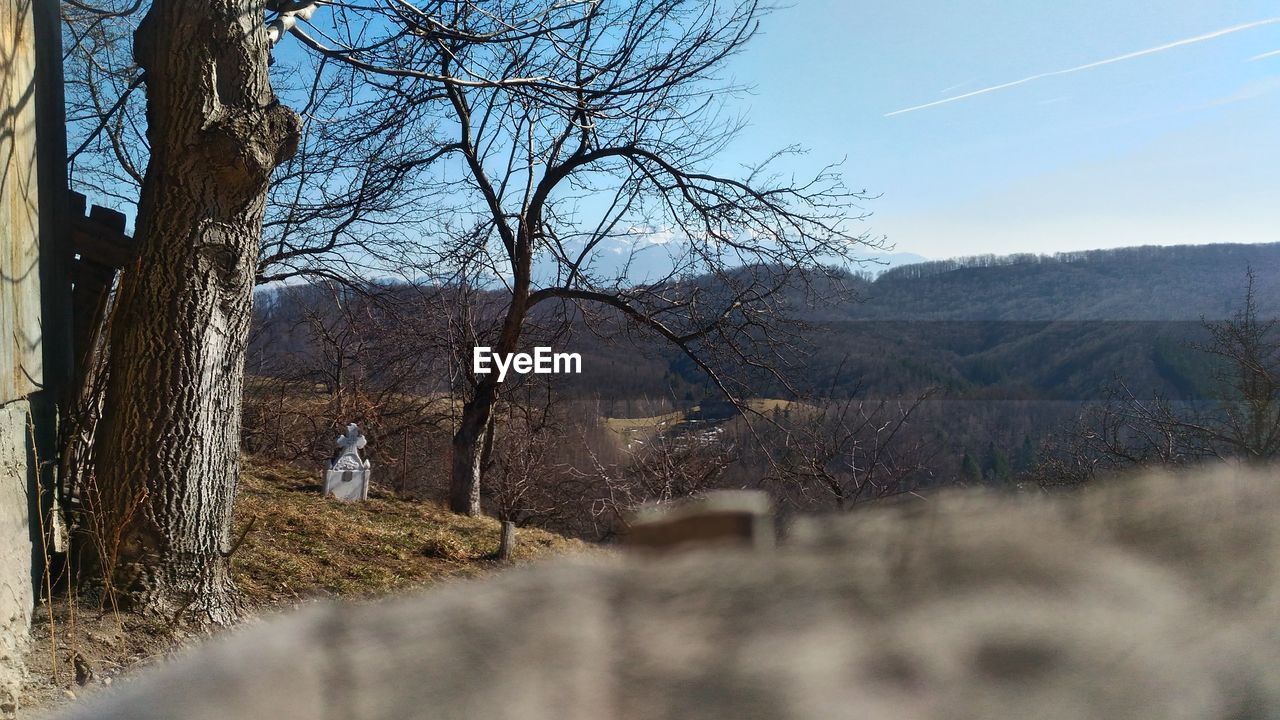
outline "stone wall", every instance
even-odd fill
[[[1280,718],[1280,522],[1280,483],[1273,471],[1222,468],[1100,484],[1073,495],[956,493],[798,522],[775,551],[705,546],[685,553],[626,552],[592,553],[536,564],[476,581],[453,583],[376,603],[312,604],[294,615],[244,627],[175,663],[146,672],[75,704],[61,720],[144,720],[481,718],[485,720],[719,720],[723,718],[949,720],[1231,720]]]
[[[28,402],[21,400],[4,405],[0,410],[0,715],[10,714],[15,710],[17,685],[21,677],[21,652],[28,625],[30,610],[33,604],[31,574],[31,545],[28,524],[28,491],[31,475],[27,442]]]

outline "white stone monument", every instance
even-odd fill
[[[345,501],[354,501],[367,499],[371,467],[369,461],[360,457],[359,450],[365,447],[367,442],[356,423],[350,423],[347,427],[346,433],[335,440],[340,452],[325,473],[324,494]]]

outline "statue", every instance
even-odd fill
[[[358,451],[366,446],[367,440],[361,433],[356,423],[349,423],[345,433],[337,438],[335,442],[339,450],[330,467],[331,470],[357,470],[369,468],[368,461],[361,458]]]

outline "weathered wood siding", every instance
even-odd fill
[[[0,87],[0,200],[0,230],[5,240],[0,256],[0,402],[10,402],[28,395],[42,383],[40,265],[38,230],[38,200],[36,167],[33,28],[31,0],[3,0],[0,4],[0,61],[5,70]]]
[[[0,0],[0,127],[0,716],[14,712],[22,642],[26,633],[32,604],[32,547],[28,519],[29,490],[32,486],[29,396],[41,388],[43,380],[41,310],[41,275],[36,164],[33,0]]]

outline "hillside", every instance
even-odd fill
[[[796,293],[787,302],[794,318],[807,324],[792,377],[807,394],[846,396],[856,390],[875,396],[897,396],[939,386],[953,397],[1075,400],[1092,398],[1117,374],[1129,378],[1141,389],[1187,398],[1206,392],[1205,368],[1186,348],[1202,336],[1201,319],[1229,318],[1241,299],[1248,267],[1257,272],[1257,298],[1263,315],[1280,313],[1280,243],[1267,244],[1127,248],[1042,256],[981,257],[921,263],[889,269],[875,279],[847,276],[855,297],[811,305]],[[661,413],[634,401],[644,397],[664,399],[685,410],[716,393],[698,367],[680,352],[644,334],[618,334],[597,320],[575,327],[555,344],[583,355],[583,375],[559,378],[560,391],[570,397],[599,398],[607,416],[648,416]],[[302,318],[323,316],[332,296],[297,286],[264,296],[258,316],[259,339],[250,355],[265,374],[298,372],[301,365],[318,378],[333,372],[310,362],[326,352]],[[787,389],[763,372],[753,379],[752,393],[762,397],[786,397]],[[418,358],[425,364],[445,358]]]
[[[1249,267],[1256,272],[1256,298],[1263,315],[1280,313],[1280,244],[1214,246],[1146,247],[1041,256],[984,257],[922,263],[890,269],[877,277],[844,276],[856,296],[805,305],[798,290],[787,297],[787,306],[799,326],[795,351],[783,354],[788,385],[766,372],[735,367],[731,357],[713,357],[721,375],[745,379],[746,397],[825,402],[853,397],[894,402],[936,391],[912,426],[936,452],[931,472],[944,479],[954,474],[965,454],[1021,456],[1072,419],[1084,403],[1100,400],[1118,379],[1140,396],[1159,394],[1179,402],[1212,398],[1217,391],[1209,358],[1194,347],[1206,338],[1202,321],[1229,318],[1242,300]],[[446,352],[438,326],[457,290],[375,288],[386,296],[336,312],[333,290],[300,286],[274,292],[260,306],[250,371],[281,382],[276,394],[321,391],[337,409],[354,387],[374,404],[381,376],[416,392],[449,394],[455,359]],[[566,335],[525,341],[582,353],[583,374],[554,377],[554,400],[570,402],[579,416],[599,416],[627,448],[660,428],[678,427],[695,408],[723,398],[695,362],[669,345],[641,332],[621,332],[622,322],[606,317],[572,318]],[[387,435],[379,451],[393,455],[409,432],[393,417],[369,428]],[[352,409],[324,417],[308,436],[327,442],[327,423],[348,422]],[[418,444],[425,459],[446,451],[444,438]],[[479,314],[496,312],[502,297],[485,295],[476,301]],[[691,280],[715,292],[711,278]]]
[[[450,513],[431,503],[403,500],[374,491],[367,502],[346,504],[320,497],[316,473],[246,458],[236,508],[236,535],[245,537],[232,556],[232,569],[251,617],[266,614],[327,597],[364,598],[500,571],[505,567],[494,560],[501,525],[491,517],[470,518]],[[31,674],[25,689],[30,705],[48,706],[63,702],[81,691],[75,675],[92,671],[96,684],[110,684],[115,677],[162,660],[192,639],[165,618],[145,618],[100,607],[87,589],[38,608],[26,661]],[[517,563],[555,554],[587,551],[587,545],[543,530],[522,527],[518,532]]]
[[[1140,393],[1161,393],[1177,399],[1200,399],[1213,390],[1205,357],[1190,348],[1205,337],[1202,321],[1229,318],[1242,300],[1248,268],[1255,269],[1257,298],[1262,315],[1280,314],[1280,244],[1246,245],[1219,244],[1187,247],[1145,247],[1043,256],[984,257],[916,264],[890,269],[875,279],[849,278],[856,299],[805,306],[797,293],[790,303],[793,315],[806,323],[791,379],[804,394],[841,398],[855,393],[873,397],[899,397],[938,387],[951,399],[1080,401],[1096,398],[1119,376]],[[676,405],[691,406],[716,393],[693,362],[679,353],[654,343],[637,353],[625,347],[593,348],[583,377],[569,378],[565,384],[577,393],[598,396],[617,412],[626,412],[627,394],[668,396]],[[753,379],[752,392],[763,397],[787,397],[787,388],[762,372]]]
[[[377,485],[366,502],[347,504],[320,497],[319,472],[310,473],[288,466],[247,461],[236,506],[237,533],[249,530],[232,563],[236,582],[252,605],[269,605],[331,595],[371,596],[500,569],[493,559],[498,547],[500,523],[490,517],[468,517],[451,513],[432,503],[400,499],[378,491]],[[519,562],[551,553],[581,551],[586,545],[537,528],[520,529],[515,557]]]
[[[861,288],[865,302],[843,306],[844,319],[1055,321],[1197,321],[1202,316],[1217,318],[1228,317],[1239,298],[1249,266],[1258,272],[1258,289],[1264,312],[1280,312],[1280,277],[1272,270],[1280,266],[1280,243],[1250,245],[1230,244],[1161,247],[1151,246],[1039,256],[1021,255],[1002,257],[991,256],[914,264],[889,270]]]

